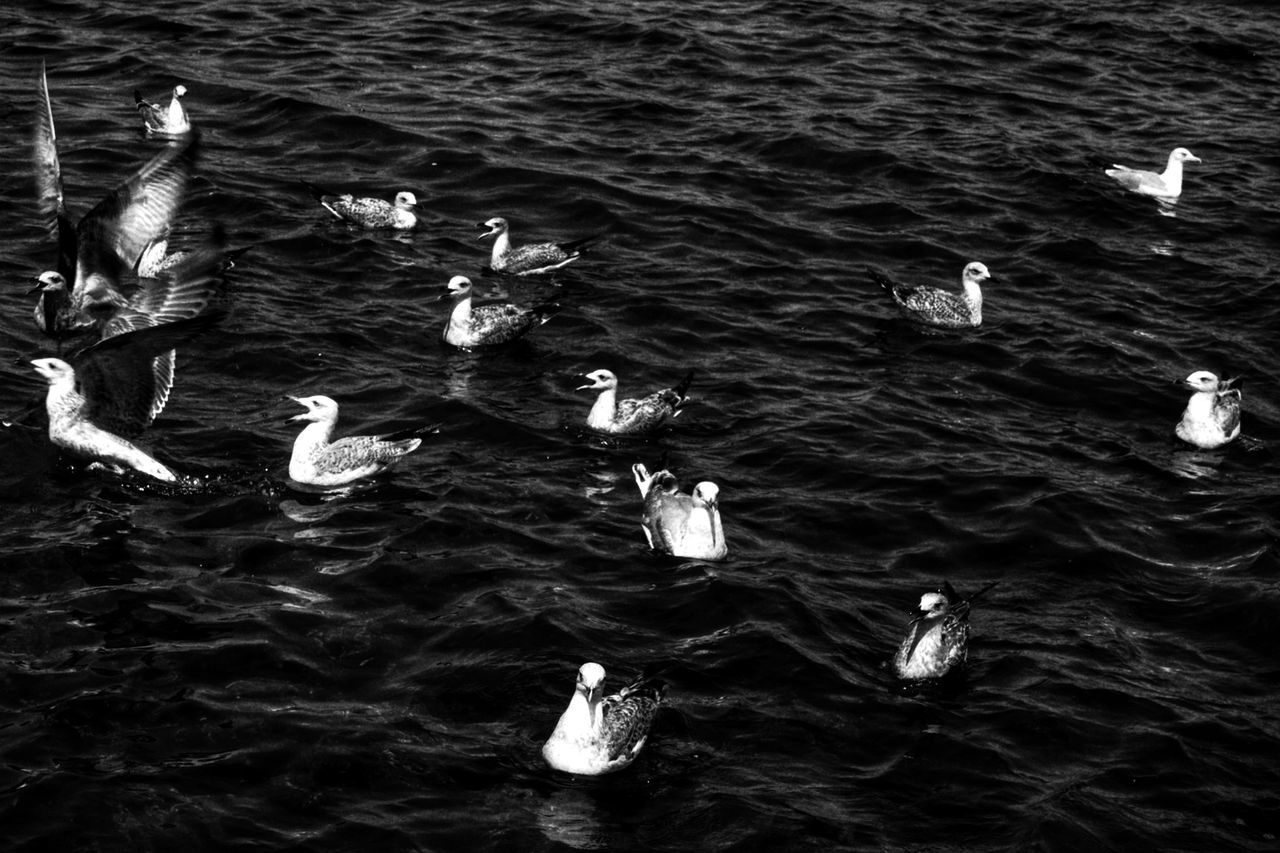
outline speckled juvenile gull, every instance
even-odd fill
[[[479,241],[491,237],[495,238],[491,256],[490,266],[494,271],[514,275],[528,275],[544,273],[560,268],[577,259],[586,245],[597,239],[599,235],[562,243],[547,242],[513,247],[510,240],[509,225],[505,218],[494,217],[478,225],[491,229],[478,237]]]
[[[871,276],[889,295],[902,312],[911,319],[925,324],[950,328],[975,327],[981,325],[983,300],[980,283],[992,277],[985,265],[979,262],[971,262],[965,266],[962,272],[962,292],[958,293],[927,286],[913,286],[896,284],[874,270],[867,269]]]
[[[898,677],[905,680],[916,680],[940,678],[967,660],[970,606],[973,601],[996,585],[997,581],[989,584],[968,598],[962,599],[948,581],[941,590],[924,594],[915,615],[894,659],[894,670]]]
[[[103,198],[74,226],[65,204],[56,138],[43,66],[39,77],[40,101],[38,105],[34,146],[38,199],[44,223],[59,245],[57,272],[71,287],[44,287],[34,315],[41,330],[58,339],[96,329],[102,311],[111,312],[123,301],[119,284],[123,273],[136,268],[143,251],[167,230],[175,212],[182,202],[195,165],[198,135],[194,131],[174,138],[163,150]]]
[[[398,192],[392,202],[370,197],[356,197],[350,194],[331,193],[311,184],[305,184],[312,194],[326,210],[342,221],[365,228],[376,229],[385,228],[403,230],[413,229],[418,223],[418,202],[414,193],[407,191]]]
[[[1112,168],[1105,170],[1106,174],[1117,181],[1128,190],[1139,194],[1166,199],[1177,199],[1182,191],[1183,163],[1198,163],[1203,162],[1186,148],[1178,147],[1170,153],[1164,173],[1134,169],[1114,163]]]
[[[177,135],[189,132],[192,128],[186,109],[181,100],[187,93],[186,86],[179,84],[173,88],[170,102],[167,107],[146,101],[138,90],[134,91],[135,105],[143,121],[145,130],[149,134]]]
[[[1213,449],[1229,443],[1239,435],[1241,426],[1241,407],[1242,395],[1240,389],[1229,387],[1237,380],[1221,380],[1214,374],[1208,371],[1195,371],[1183,383],[1195,391],[1189,400],[1181,420],[1175,430],[1178,438],[1203,449]]]
[[[631,467],[636,483],[644,499],[642,526],[650,547],[657,551],[679,557],[709,560],[721,560],[727,556],[728,551],[718,506],[718,486],[706,480],[696,485],[691,496],[680,493],[677,480],[669,471],[663,470],[650,474],[642,463]]]
[[[641,677],[610,696],[603,696],[604,669],[599,663],[587,662],[580,667],[573,696],[542,749],[543,757],[552,768],[579,775],[599,775],[623,769],[632,763],[646,742],[652,721],[666,690],[662,682]]]
[[[331,398],[319,394],[303,398],[293,397],[288,398],[307,408],[306,412],[289,418],[288,422],[307,422],[295,441],[289,466],[289,478],[300,484],[324,488],[339,487],[381,472],[421,445],[421,439],[416,437],[399,439],[388,436],[346,436],[335,441],[331,439],[339,413],[338,404]]]
[[[638,399],[617,399],[618,379],[611,371],[601,369],[584,375],[589,382],[576,390],[597,390],[599,394],[587,417],[587,425],[593,429],[610,434],[635,434],[651,431],[661,426],[670,418],[677,417],[682,411],[681,407],[689,398],[687,394],[694,372],[690,370],[678,386],[657,391]]]
[[[76,457],[120,472],[128,468],[167,482],[176,482],[177,474],[125,438],[141,431],[152,420],[155,395],[153,365],[156,357],[221,319],[219,314],[209,313],[186,320],[143,328],[109,337],[71,357],[69,361],[56,358],[37,359],[31,362],[48,383],[46,399],[49,438],[54,445]]]
[[[472,305],[473,283],[465,276],[454,276],[446,286],[446,291],[439,298],[452,297],[454,305],[443,333],[443,340],[452,345],[465,348],[501,344],[516,340],[548,320],[559,307],[553,304],[538,305],[528,309],[504,302],[483,304],[476,306]]]

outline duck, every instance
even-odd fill
[[[584,248],[601,236],[597,235],[563,243],[548,242],[512,247],[509,223],[504,217],[494,217],[476,226],[490,229],[476,239],[483,240],[493,237],[494,242],[489,266],[496,272],[520,276],[546,273],[563,267],[579,258]]]
[[[723,560],[729,555],[718,504],[719,488],[714,482],[702,481],[695,486],[691,495],[681,494],[676,477],[665,469],[650,474],[643,464],[632,465],[633,476],[643,498],[642,528],[651,549],[677,557],[706,560]]]
[[[154,419],[155,381],[153,359],[220,320],[221,312],[208,312],[192,318],[137,329],[108,337],[78,352],[68,360],[52,357],[34,359],[31,366],[47,381],[46,406],[50,442],[72,456],[121,474],[128,469],[167,483],[179,482],[178,474],[129,440]]]
[[[335,441],[331,439],[339,413],[337,402],[325,395],[287,398],[305,407],[308,411],[288,418],[289,423],[303,422],[307,424],[295,441],[289,466],[289,476],[295,483],[322,488],[340,487],[384,471],[423,443],[419,437],[369,436],[346,436]]]
[[[945,582],[942,589],[924,594],[893,661],[894,672],[901,679],[911,681],[941,678],[967,661],[970,605],[973,601],[1000,582],[996,581],[989,584],[967,599],[963,599],[949,583]]]
[[[945,328],[979,327],[982,322],[982,309],[983,299],[980,284],[993,276],[982,262],[972,261],[963,268],[961,278],[963,291],[959,293],[928,286],[899,285],[873,270],[867,269],[873,279],[882,287],[905,316],[920,323]]]
[[[1145,170],[1139,170],[1116,164],[1105,170],[1105,174],[1117,181],[1126,189],[1138,194],[1166,200],[1175,200],[1182,194],[1183,172],[1183,163],[1202,163],[1201,159],[1184,147],[1179,147],[1172,150],[1168,158],[1165,170],[1161,173]]]
[[[594,662],[586,662],[579,669],[573,695],[542,749],[542,756],[552,768],[575,775],[594,776],[619,771],[632,764],[646,743],[653,719],[665,695],[666,685],[661,681],[643,677],[635,679],[616,693],[605,696],[603,687],[606,674],[604,667]]]
[[[450,279],[439,299],[452,298],[454,305],[442,336],[445,343],[462,348],[502,344],[517,340],[547,321],[559,308],[554,304],[544,304],[525,309],[508,302],[489,303],[472,307],[473,284],[466,276],[456,275]]]
[[[1241,427],[1241,409],[1242,395],[1240,389],[1231,387],[1237,380],[1221,380],[1212,372],[1202,370],[1191,373],[1182,383],[1196,392],[1190,398],[1175,432],[1179,439],[1202,449],[1214,449],[1229,443],[1239,435]]]
[[[598,397],[587,415],[587,424],[591,429],[610,434],[639,434],[653,431],[681,413],[683,404],[689,400],[687,392],[695,372],[690,370],[677,386],[660,390],[638,399],[617,399],[618,378],[611,371],[600,369],[583,375],[589,383],[578,387],[578,391],[588,390],[599,391]]]
[[[186,86],[179,84],[172,89],[170,102],[166,108],[159,104],[146,101],[139,90],[134,91],[135,106],[142,118],[146,134],[178,135],[190,132],[192,128],[186,109],[181,100],[187,93]]]
[[[414,193],[409,191],[397,192],[392,202],[372,197],[357,197],[351,194],[337,194],[326,191],[312,184],[306,184],[312,194],[328,212],[343,222],[369,229],[381,229],[410,230],[417,227],[419,203]]]

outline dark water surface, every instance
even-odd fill
[[[29,153],[35,67],[46,59],[69,202],[78,215],[157,148],[140,136],[131,91],[159,97],[179,81],[204,136],[201,165],[176,241],[221,220],[244,253],[230,274],[231,316],[181,352],[175,394],[143,443],[208,488],[178,494],[65,467],[36,428],[0,430],[0,831],[6,851],[890,850],[1275,850],[1279,844],[1280,530],[1279,230],[1280,8],[1269,3],[921,2],[345,3],[17,1],[0,12],[2,410],[17,414],[44,396],[29,359],[54,352],[32,323],[27,285],[54,258],[36,217]],[[664,666],[670,699],[640,760],[623,774],[587,781],[549,771],[538,752],[589,658],[620,678]],[[441,431],[391,475],[328,501],[287,488],[289,394],[328,393],[343,405],[343,434],[439,423]],[[658,559],[645,550],[630,464],[663,456],[686,481],[716,480],[733,555],[723,564]],[[963,591],[1002,580],[975,610],[971,665],[956,684],[903,691],[884,668],[920,595],[948,579]],[[497,352],[452,352],[438,341],[447,308],[431,300],[455,273],[524,301],[558,300],[564,310],[522,345]],[[588,435],[574,374],[608,367],[637,393],[671,383],[694,367],[696,404],[651,441]],[[863,269],[950,284],[969,259],[992,268],[983,327],[955,334],[920,330],[898,319]],[[1245,436],[1221,452],[1191,452],[1171,437],[1188,393],[1174,384],[1196,368],[1245,377]],[[593,254],[549,279],[510,282],[488,273],[476,221],[507,216],[517,242],[610,232]],[[383,197],[412,189],[426,208],[424,228],[408,236],[352,232],[325,219],[301,180]],[[1199,154],[1176,209],[1123,193],[1101,173],[1112,161],[1157,168],[1178,144]]]

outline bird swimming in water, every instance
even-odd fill
[[[996,585],[998,581],[989,584],[968,598],[962,599],[948,581],[942,590],[924,593],[914,617],[893,661],[894,669],[898,677],[905,680],[917,680],[941,678],[967,660],[970,606],[973,601]]]
[[[1143,170],[1138,170],[1117,164],[1105,170],[1105,174],[1117,181],[1125,188],[1135,193],[1167,200],[1175,200],[1180,196],[1182,189],[1184,163],[1202,163],[1201,159],[1192,154],[1188,149],[1179,146],[1170,153],[1164,173]]]
[[[295,441],[289,466],[289,477],[299,484],[324,488],[339,487],[381,472],[421,445],[421,438],[397,438],[393,436],[349,436],[330,441],[339,415],[338,404],[328,396],[317,395],[306,397],[288,397],[306,408],[306,412],[289,418],[288,423],[303,422],[307,424]]]
[[[727,556],[728,551],[718,506],[718,485],[708,481],[699,482],[690,496],[680,493],[677,479],[666,469],[650,474],[642,463],[632,465],[633,476],[644,499],[642,526],[651,549],[678,557],[708,560],[721,560]]]
[[[94,330],[100,325],[102,312],[112,313],[124,301],[119,283],[125,272],[136,268],[143,251],[167,230],[177,208],[181,205],[195,166],[198,134],[193,131],[173,139],[163,150],[103,198],[75,225],[66,207],[46,76],[42,65],[39,81],[41,100],[36,117],[35,158],[39,206],[47,228],[59,246],[56,272],[64,281],[62,288],[42,278],[35,315],[37,324],[47,334],[59,340]]]
[[[171,100],[167,107],[163,107],[159,104],[146,101],[138,90],[134,91],[135,105],[144,123],[146,134],[178,135],[190,132],[192,128],[186,109],[181,100],[187,93],[186,86],[179,84],[173,88]]]
[[[451,345],[464,348],[501,344],[517,340],[548,320],[558,309],[557,305],[545,304],[526,309],[504,301],[472,306],[473,283],[465,276],[453,276],[439,298],[452,297],[454,305],[443,333],[443,340]]]
[[[1221,380],[1214,374],[1208,371],[1195,371],[1184,380],[1184,384],[1194,390],[1175,432],[1178,438],[1203,449],[1213,449],[1227,444],[1239,435],[1241,426],[1241,407],[1242,395],[1240,389],[1229,387],[1237,380]]]
[[[873,270],[867,269],[872,277],[889,295],[893,301],[908,318],[924,324],[948,328],[976,327],[982,324],[982,294],[980,284],[992,277],[985,265],[979,262],[971,262],[965,266],[962,272],[962,292],[958,293],[927,286],[898,285]]]
[[[618,379],[611,371],[601,369],[584,375],[589,382],[576,390],[596,390],[599,394],[587,417],[587,425],[592,429],[611,434],[637,434],[654,430],[671,418],[677,417],[682,411],[681,406],[689,399],[687,391],[694,374],[691,370],[678,386],[657,391],[638,399],[617,399]]]
[[[562,243],[547,242],[513,247],[510,240],[509,225],[505,218],[494,217],[478,225],[491,229],[478,237],[479,241],[491,237],[495,238],[489,266],[496,272],[514,275],[528,275],[546,273],[564,266],[579,258],[584,247],[591,242],[598,239],[599,235]]]
[[[543,757],[551,767],[564,772],[581,775],[598,775],[621,770],[632,763],[646,742],[652,720],[667,689],[662,682],[640,677],[610,696],[603,696],[604,668],[597,663],[589,662],[580,666],[573,696],[542,749]]]
[[[397,192],[393,202],[371,197],[356,197],[351,194],[333,194],[311,184],[305,184],[324,208],[341,221],[365,228],[407,230],[415,228],[418,222],[418,202],[414,193],[407,191]]]
[[[131,469],[166,482],[177,482],[178,475],[124,437],[140,432],[154,418],[156,394],[153,369],[155,358],[221,319],[220,313],[206,313],[190,319],[133,330],[108,337],[72,356],[68,362],[58,358],[40,358],[31,362],[48,384],[46,399],[49,438],[54,445],[74,456],[119,472]]]

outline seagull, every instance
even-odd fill
[[[916,680],[940,678],[957,666],[965,662],[970,629],[968,620],[971,602],[998,584],[996,580],[964,600],[948,582],[944,583],[944,589],[923,594],[909,629],[894,658],[894,669],[898,677],[905,680]]]
[[[179,84],[173,88],[171,100],[167,108],[163,107],[159,104],[147,102],[138,90],[134,90],[135,106],[142,118],[146,132],[150,134],[177,135],[188,133],[192,128],[187,112],[180,99],[187,94],[186,86]]]
[[[416,437],[399,439],[392,436],[350,436],[330,441],[339,414],[338,405],[331,397],[316,395],[307,397],[288,397],[306,408],[306,412],[289,418],[288,422],[307,422],[295,441],[289,467],[289,478],[303,485],[325,488],[344,486],[356,480],[377,474],[420,446],[422,440]]]
[[[141,328],[163,325],[196,317],[202,313],[219,293],[223,263],[223,234],[220,227],[216,227],[206,246],[185,254],[184,258],[161,278],[140,279],[138,289],[127,299],[113,288],[106,291],[104,299],[93,307],[88,331],[96,331],[102,340],[125,334]],[[171,350],[156,354],[153,360],[150,421],[163,410],[173,384],[175,352]],[[47,271],[39,277],[37,287],[42,290],[42,304],[47,304],[49,295],[66,291],[66,280],[59,272]]]
[[[708,560],[724,560],[728,552],[718,507],[718,485],[708,481],[699,482],[690,496],[678,492],[678,481],[669,471],[663,470],[650,474],[643,464],[636,463],[631,469],[644,501],[642,528],[652,549],[678,557]]]
[[[610,696],[603,696],[604,669],[599,663],[589,662],[580,666],[573,696],[542,749],[543,757],[552,768],[578,775],[599,775],[620,770],[631,764],[645,744],[652,720],[667,689],[663,682],[640,677]]]
[[[564,266],[580,257],[582,249],[589,243],[597,239],[598,235],[563,243],[550,242],[512,247],[509,234],[509,224],[505,218],[495,217],[477,225],[491,229],[479,236],[479,240],[495,237],[490,263],[490,267],[496,272],[514,275],[527,275],[545,273]]]
[[[1171,152],[1164,172],[1159,174],[1151,171],[1133,169],[1117,164],[1104,172],[1120,183],[1124,188],[1139,194],[1170,200],[1177,199],[1182,191],[1183,163],[1202,163],[1201,159],[1192,154],[1187,148],[1179,147]]]
[[[72,356],[70,361],[46,357],[30,362],[48,383],[46,406],[50,442],[77,457],[89,460],[119,473],[131,469],[166,482],[177,482],[178,475],[124,437],[140,432],[155,417],[155,394],[154,358],[221,319],[221,314],[212,312],[176,322],[142,328],[108,337]]]
[[[1176,427],[1176,436],[1182,440],[1203,449],[1212,449],[1225,445],[1237,437],[1240,431],[1241,390],[1229,387],[1237,380],[1221,380],[1214,374],[1208,371],[1195,371],[1184,380],[1184,384],[1195,391],[1189,400],[1181,420]]]
[[[445,292],[439,298],[452,297],[455,305],[443,333],[444,342],[464,348],[505,343],[516,340],[548,320],[559,307],[553,304],[546,304],[524,309],[511,303],[501,302],[472,306],[473,284],[465,276],[455,276],[447,283]]]
[[[618,379],[611,371],[601,369],[585,375],[590,384],[581,385],[577,390],[596,390],[600,392],[587,417],[587,425],[593,429],[610,434],[633,434],[646,432],[658,428],[669,418],[674,418],[680,414],[682,405],[689,399],[687,391],[694,374],[691,370],[678,386],[657,391],[639,399],[625,399],[620,401],[616,398]]]
[[[986,265],[975,261],[966,265],[962,272],[963,294],[932,287],[901,285],[892,282],[873,270],[867,269],[871,276],[889,295],[908,318],[925,324],[948,328],[977,327],[982,323],[982,296],[980,283],[992,277]]]
[[[97,328],[102,311],[109,312],[126,300],[120,295],[120,279],[127,270],[135,269],[145,248],[164,233],[183,199],[195,165],[198,135],[195,131],[176,137],[163,150],[98,202],[80,221],[74,225],[65,205],[58,153],[45,73],[42,65],[39,83],[42,97],[36,120],[35,153],[39,205],[51,236],[55,236],[59,248],[56,272],[70,287],[42,285],[36,312],[37,325],[47,334],[59,340]]]
[[[331,194],[311,184],[305,184],[321,205],[338,219],[351,224],[373,229],[386,228],[401,230],[413,229],[418,223],[417,211],[418,202],[413,192],[401,191],[396,194],[393,202],[371,197],[357,198],[350,194]]]

